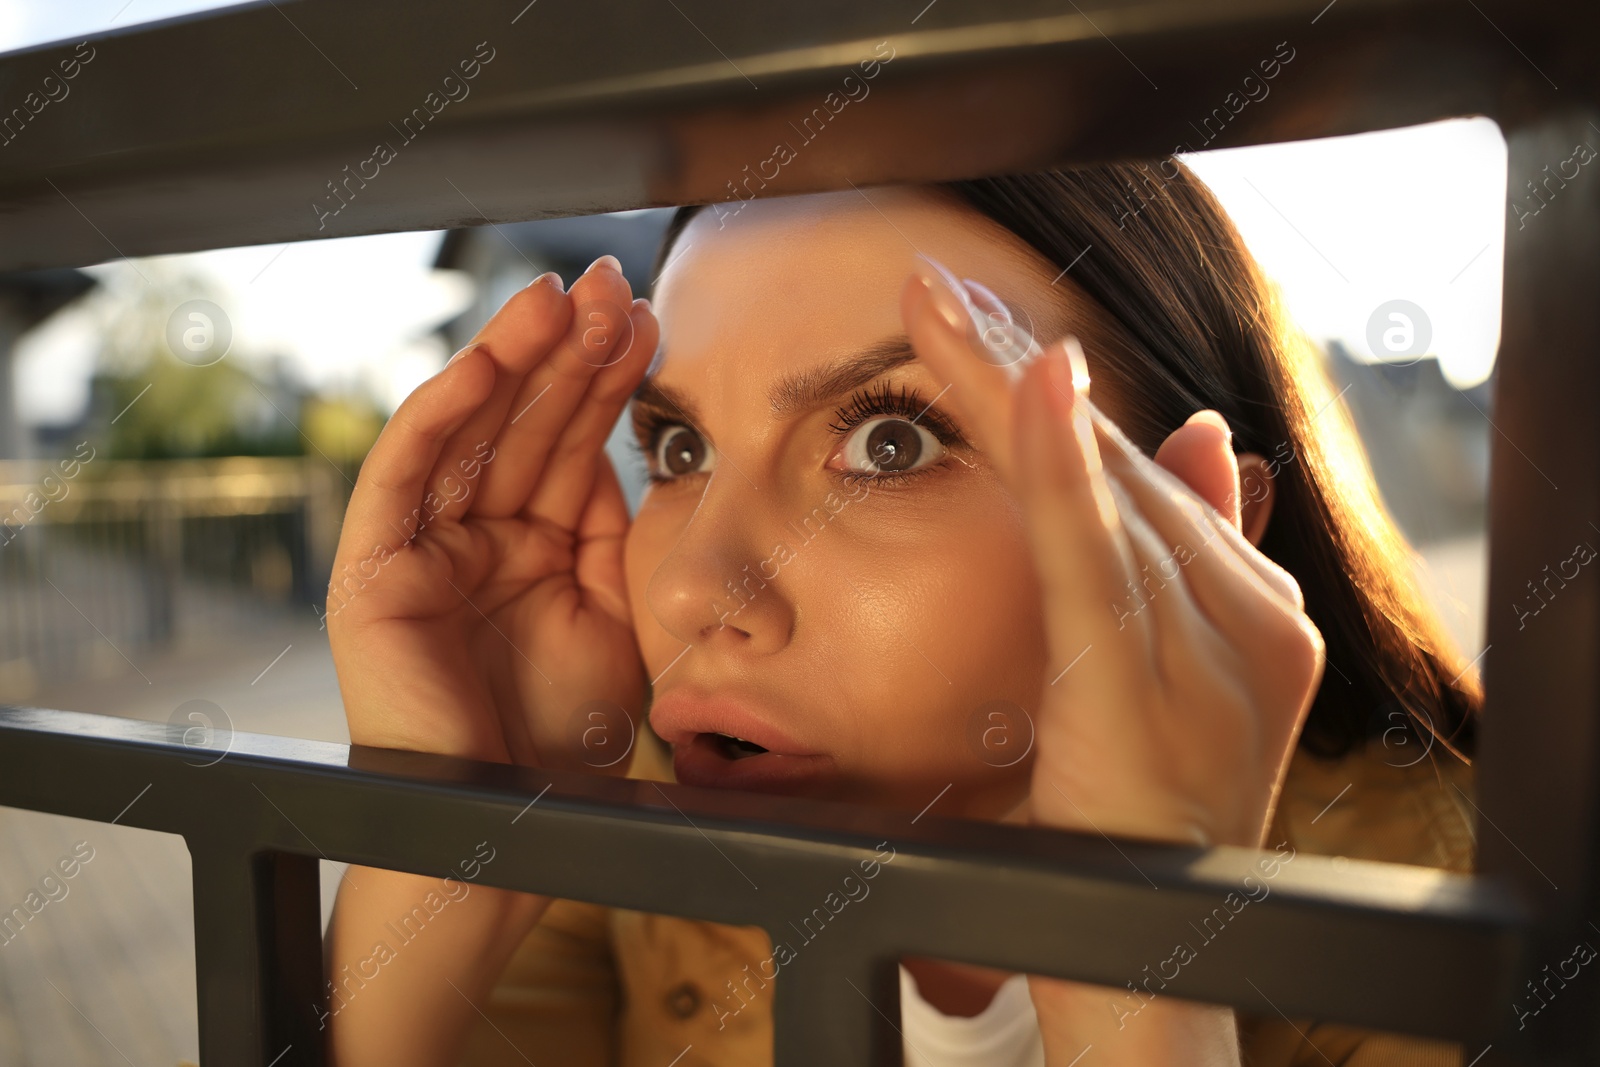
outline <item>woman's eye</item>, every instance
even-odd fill
[[[697,432],[686,426],[674,425],[663,428],[657,438],[654,459],[655,467],[662,477],[678,477],[709,470],[708,462],[713,454],[710,448]]]
[[[899,416],[879,416],[867,420],[852,430],[838,453],[838,459],[846,470],[867,475],[893,474],[905,472],[935,463],[946,454],[945,446],[928,430]]]

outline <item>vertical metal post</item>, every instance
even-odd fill
[[[1505,1013],[1506,1049],[1528,1060],[1560,1064],[1593,1062],[1600,1049],[1600,979],[1589,973],[1574,981],[1569,963],[1579,942],[1600,947],[1596,873],[1600,858],[1600,566],[1588,546],[1600,550],[1600,160],[1578,164],[1582,144],[1600,149],[1600,108],[1589,105],[1511,132],[1503,327],[1494,410],[1486,680],[1488,693],[1477,799],[1480,870],[1511,880],[1534,905],[1539,925]]]
[[[901,1067],[898,972],[894,961],[874,962],[869,955],[872,950],[860,942],[819,936],[814,944],[802,946],[797,961],[778,975],[774,1013],[775,1067],[810,1067],[819,1063],[843,1067]],[[769,932],[774,944],[794,940],[794,931],[781,929]]]
[[[171,496],[172,489],[167,480],[141,472],[151,486],[151,498],[145,503],[145,566],[142,572],[146,590],[147,621],[144,638],[158,645],[170,642],[176,635],[179,592],[182,573],[181,519],[177,503]]]
[[[316,858],[280,852],[250,852],[221,840],[187,838],[192,858],[200,1055],[202,1063],[265,1067],[275,1064],[320,1065],[324,1058],[322,1019],[325,1012],[318,870]]]

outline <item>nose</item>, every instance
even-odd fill
[[[788,593],[776,582],[782,562],[778,554],[755,547],[775,540],[761,535],[769,517],[753,487],[735,487],[713,475],[701,500],[671,551],[664,557],[647,584],[645,601],[662,628],[687,645],[745,655],[768,655],[786,646],[791,638],[796,614]]]

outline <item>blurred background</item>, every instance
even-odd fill
[[[102,263],[78,269],[0,276],[0,701],[177,722],[223,737],[236,729],[341,742],[348,740],[320,611],[344,508],[363,457],[397,403],[459,348],[509,294],[548,269],[570,282],[599,254],[617,254],[637,294],[648,290],[655,247],[670,211],[663,209],[435,233],[409,233]],[[1474,118],[1378,134],[1184,156],[1222,200],[1299,323],[1320,346],[1340,400],[1353,413],[1387,503],[1417,551],[1416,566],[1468,657],[1483,651],[1487,475],[1507,198],[1505,144],[1493,122]],[[76,839],[91,840],[97,852],[61,900],[16,938],[0,937],[0,1063],[168,1063],[196,1053],[188,856],[180,839],[132,829],[0,809],[0,909],[19,901]],[[66,6],[0,0],[0,51],[212,6],[204,0],[91,0]],[[617,430],[609,448],[633,505],[642,487],[642,471]],[[325,863],[325,912],[341,866]]]

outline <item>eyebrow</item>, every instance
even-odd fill
[[[768,393],[772,412],[779,419],[789,418],[865,385],[884,373],[915,360],[916,354],[907,335],[902,334],[885,338],[826,367],[801,371],[781,378]]]
[[[640,407],[649,407],[661,412],[681,417],[698,432],[701,417],[693,402],[677,390],[659,382],[652,375],[644,378],[633,394],[635,412]],[[639,423],[637,414],[634,419],[636,427]]]
[[[787,419],[865,385],[881,375],[918,358],[907,335],[901,334],[887,337],[827,366],[795,372],[780,379],[768,392],[772,414],[779,419]],[[692,402],[680,392],[655,380],[653,375],[644,379],[633,394],[636,403],[663,411],[675,411],[697,425],[701,419]]]

